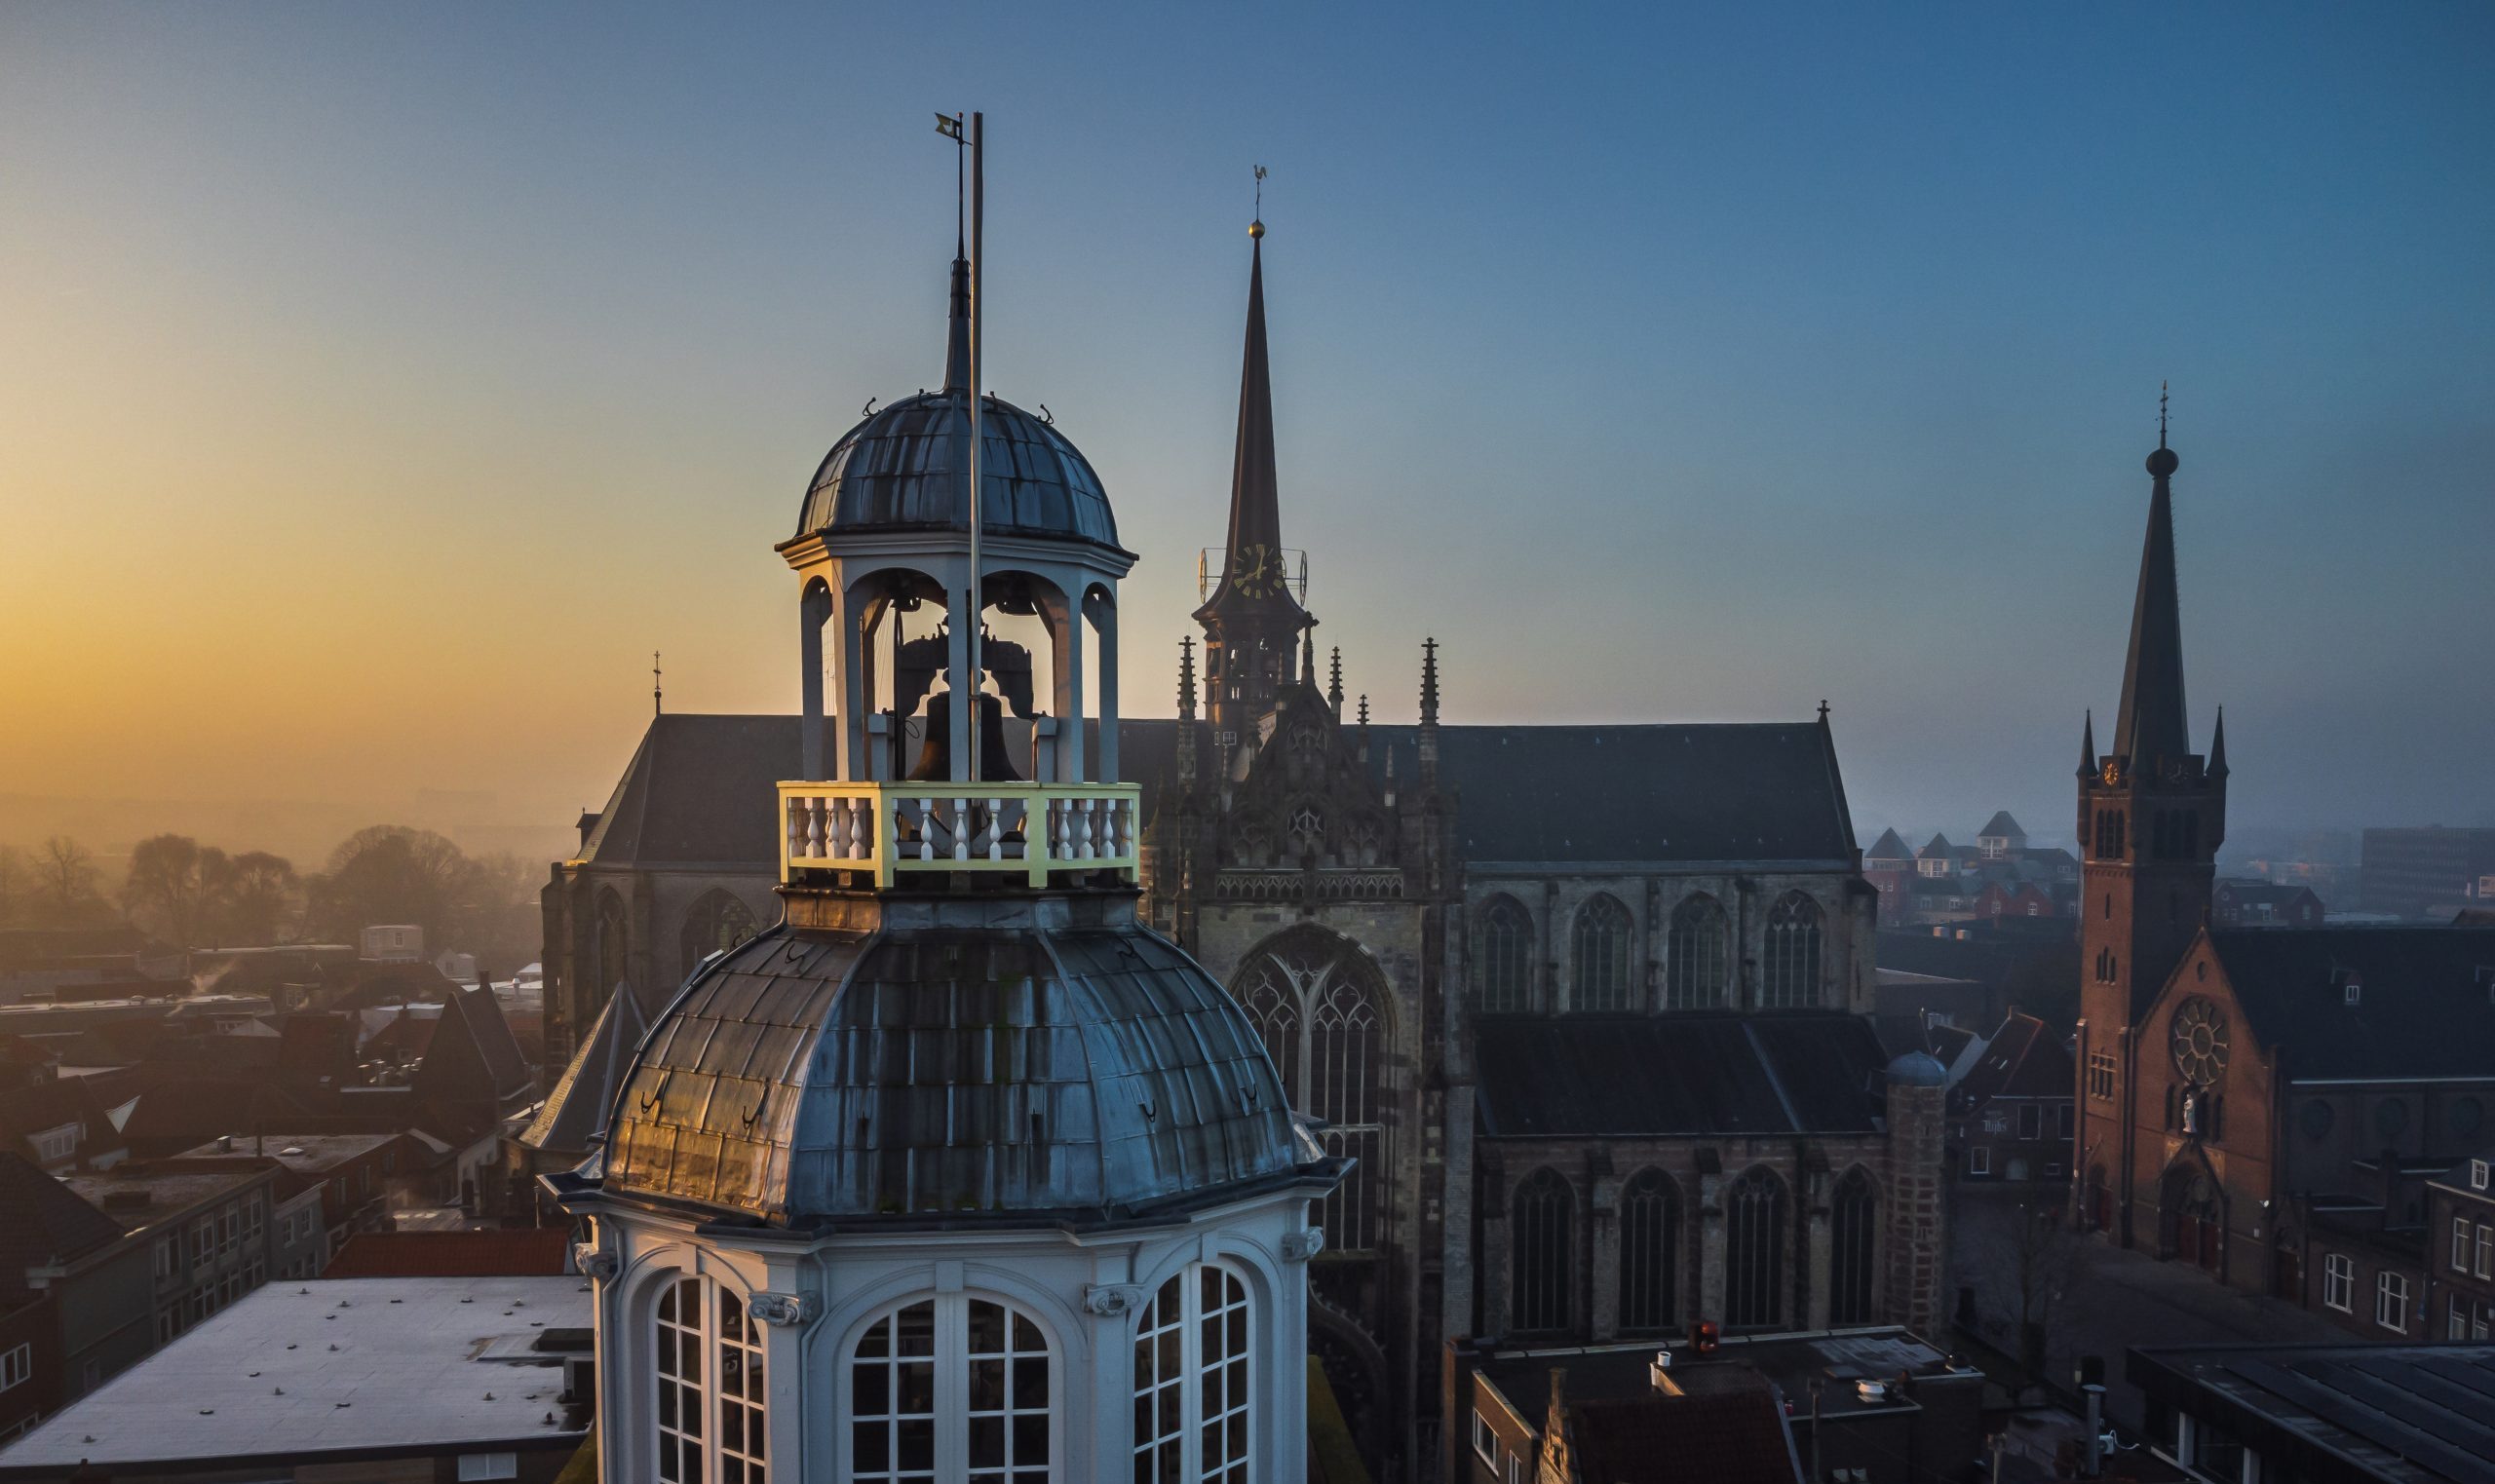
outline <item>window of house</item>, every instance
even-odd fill
[[[1472,1417],[1472,1437],[1475,1451],[1484,1462],[1494,1464],[1498,1446],[1497,1434],[1484,1415],[1477,1408]]]
[[[1725,1003],[1728,925],[1722,906],[1712,896],[1697,893],[1677,903],[1671,916],[1667,942],[1667,1008],[1670,1009],[1707,1008]]]
[[[2385,1272],[2378,1275],[2375,1313],[2375,1321],[2381,1327],[2402,1333],[2406,1331],[2409,1285],[2405,1275],[2395,1272]]]
[[[867,1327],[849,1362],[851,1479],[866,1484],[934,1479],[966,1479],[975,1484],[1041,1484],[1052,1477],[1054,1404],[1053,1358],[1048,1342],[1028,1313],[1007,1303],[956,1292],[916,1300],[890,1311]]]
[[[1252,1451],[1250,1307],[1247,1285],[1238,1274],[1218,1264],[1196,1264],[1166,1281],[1140,1316],[1134,1348],[1135,1437],[1133,1477],[1137,1484],[1248,1484]]]
[[[52,1163],[71,1158],[76,1152],[79,1130],[76,1124],[37,1133],[34,1138],[39,1162]]]
[[[6,1391],[27,1381],[31,1374],[31,1343],[21,1343],[0,1354],[0,1391]]]
[[[1616,897],[1598,893],[1584,903],[1575,916],[1573,932],[1573,975],[1570,1000],[1572,1009],[1591,1011],[1620,1011],[1635,1008],[1630,965],[1632,923],[1629,911]]]
[[[1766,927],[1765,956],[1760,983],[1761,1008],[1807,1008],[1819,1005],[1821,985],[1822,911],[1815,899],[1797,891],[1783,897],[1770,912]]]
[[[244,1237],[247,1242],[255,1245],[262,1240],[265,1230],[265,1215],[261,1199],[255,1195],[249,1199],[244,1209]]]
[[[2462,1298],[2454,1294],[2448,1301],[2446,1331],[2446,1340],[2458,1342],[2467,1340],[2468,1317]]]
[[[1988,1146],[1977,1145],[1970,1147],[1967,1153],[1967,1171],[1972,1176],[1987,1176],[1991,1172],[1990,1150]]]
[[[2344,1313],[2353,1313],[2354,1269],[2353,1259],[2343,1253],[2325,1254],[2324,1271],[2323,1301],[2326,1307]]]
[[[1503,894],[1492,898],[1482,910],[1478,958],[1479,1010],[1484,1013],[1521,1012],[1532,1008],[1533,947],[1534,935],[1530,915],[1516,899]]]
[[[2480,1224],[2476,1229],[2476,1253],[2474,1271],[2476,1276],[2481,1278],[2495,1278],[2495,1227]]]
[[[154,1244],[154,1275],[160,1279],[170,1277],[174,1271],[175,1242],[173,1237],[168,1236],[157,1238]]]
[[[654,1316],[657,1382],[655,1424],[658,1479],[667,1484],[762,1484],[766,1474],[765,1395],[760,1331],[738,1296],[710,1278],[687,1276],[674,1281],[660,1293]]]
[[[2111,1100],[2114,1096],[2116,1061],[2112,1053],[2092,1051],[2088,1059],[2088,1084],[2090,1095],[2100,1100]]]
[[[481,1481],[513,1479],[518,1476],[517,1452],[460,1455],[457,1461],[457,1478],[461,1481]]]
[[[2042,1109],[2033,1103],[2019,1106],[2016,1113],[2018,1137],[2023,1140],[2033,1140],[2042,1137]]]

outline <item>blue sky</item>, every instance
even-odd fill
[[[1970,829],[1997,806],[2061,833],[2081,709],[2114,704],[2162,378],[2173,382],[2178,524],[2195,735],[2226,704],[2239,823],[2492,821],[2495,394],[2495,12],[2473,6],[1222,8],[16,5],[0,19],[0,504],[22,537],[0,560],[0,679],[49,713],[0,753],[17,791],[234,797],[488,788],[518,814],[596,801],[638,737],[652,647],[667,649],[671,706],[740,711],[794,704],[793,584],[775,555],[817,460],[868,398],[910,393],[938,376],[953,168],[931,114],[975,106],[989,116],[990,385],[1024,405],[1045,401],[1101,472],[1141,565],[1126,590],[1130,704],[1165,712],[1198,549],[1221,539],[1253,163],[1267,164],[1268,277],[1286,537],[1312,553],[1312,606],[1383,717],[1409,716],[1422,637],[1439,637],[1458,720],[1801,718],[1828,698],[1861,822]],[[197,722],[171,752],[143,718],[172,709]]]

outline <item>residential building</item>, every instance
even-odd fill
[[[2308,887],[2243,879],[2227,879],[2217,882],[2212,894],[2211,925],[2224,928],[2276,927],[2312,928],[2322,927],[2326,912],[2322,900]]]
[[[2440,1340],[2485,1342],[2495,1330],[2495,1178],[2490,1178],[2490,1163],[2495,1163],[2495,1144],[2488,1144],[2428,1182],[2425,1237],[2428,1276],[2419,1300],[2428,1321],[2425,1327]]]
[[[279,1169],[268,1161],[244,1157],[130,1162],[103,1173],[71,1177],[64,1184],[74,1194],[119,1224],[126,1235],[147,1252],[151,1275],[152,1347],[167,1344],[267,1282],[272,1272],[271,1214],[279,1199]]]
[[[154,1349],[150,1245],[58,1180],[15,1154],[0,1154],[0,1320],[14,1339],[8,1350],[26,1345],[30,1380],[0,1393],[0,1414],[15,1427],[93,1389]]]
[[[2485,904],[2478,892],[2481,879],[2495,874],[2495,828],[2452,828],[2433,827],[2367,828],[2362,834],[2361,909],[2414,921],[2449,922],[2456,912]]]
[[[1951,1085],[1948,1107],[1952,1165],[1963,1180],[1994,1182],[2067,1181],[2075,1123],[2073,1063],[2064,1040],[2039,1019],[2014,1010],[1988,1039],[1967,1074]]]
[[[2306,1484],[2481,1484],[2489,1475],[2489,1437],[2495,1437],[2495,1401],[2490,1401],[2484,1379],[2495,1367],[2495,1348],[2484,1344],[2412,1346],[2347,1344],[2133,1348],[2125,1356],[2125,1374],[2149,1399],[2152,1441],[2160,1456],[2174,1461],[2209,1484],[2284,1480]]]

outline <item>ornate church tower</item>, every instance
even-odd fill
[[[2214,857],[2224,835],[2227,772],[2221,717],[2206,757],[2189,750],[2170,486],[2179,459],[2168,446],[2162,409],[2159,446],[2146,460],[2153,488],[2117,721],[2108,751],[2097,753],[2092,719],[2084,727],[2076,819],[2084,856],[2081,938],[2082,1009],[2077,1166],[2082,1220],[2110,1229],[2128,1245],[2132,1130],[2137,1124],[2130,1092],[2130,1027],[2159,992],[2207,917],[2212,894]]]

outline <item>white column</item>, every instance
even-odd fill
[[[1085,604],[1098,635],[1098,745],[1097,768],[1100,782],[1120,781],[1118,736],[1119,711],[1118,689],[1119,675],[1117,609],[1112,598],[1095,598]]]
[[[825,780],[824,749],[824,665],[822,629],[832,606],[827,590],[810,583],[801,596],[801,777],[810,782]]]
[[[859,617],[867,600],[862,592],[852,591],[840,594],[831,616],[837,631],[833,648],[838,692],[836,728],[839,741],[838,777],[844,780],[856,781],[866,777],[864,721],[865,707],[864,677]]]
[[[1059,719],[1059,782],[1081,782],[1085,774],[1085,748],[1083,661],[1083,613],[1080,599],[1067,598],[1053,609],[1054,688],[1053,708]]]

